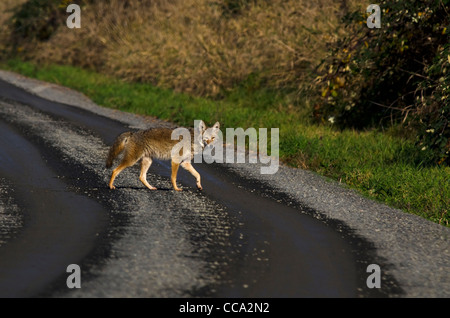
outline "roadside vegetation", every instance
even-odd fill
[[[382,29],[368,29],[365,24],[367,4],[359,1],[253,0],[178,0],[78,1],[82,6],[82,29],[68,29],[65,25],[67,1],[47,0],[6,0],[0,4],[0,47],[1,67],[43,80],[53,82],[79,90],[103,106],[166,119],[181,125],[192,126],[193,120],[200,118],[210,123],[219,120],[223,127],[280,127],[280,160],[291,166],[311,170],[354,188],[369,197],[449,227],[450,187],[449,153],[450,148],[449,105],[448,101],[450,56],[447,29],[450,25],[447,1],[382,1]]]

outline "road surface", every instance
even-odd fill
[[[185,191],[173,191],[169,180],[170,162],[155,161],[148,173],[149,183],[157,187],[159,191],[148,191],[138,179],[139,165],[123,172],[116,180],[116,190],[110,190],[107,186],[111,171],[104,167],[106,154],[115,137],[125,131],[146,127],[171,126],[166,122],[99,108],[71,91],[8,74],[10,81],[0,81],[0,212],[0,297],[342,297],[379,297],[414,296],[434,290],[439,295],[448,295],[448,251],[440,247],[441,255],[435,261],[440,271],[424,265],[422,269],[430,270],[444,288],[439,290],[436,285],[409,288],[408,282],[398,272],[399,266],[396,258],[385,257],[377,241],[367,237],[340,217],[332,217],[309,202],[310,197],[303,200],[280,188],[280,176],[255,177],[247,167],[218,164],[195,164],[202,177],[203,192],[197,191],[194,179],[184,171],[179,171],[179,181]],[[68,264],[77,264],[81,267],[82,289],[68,289],[66,283]],[[366,281],[370,274],[366,271],[368,264],[378,264],[382,270],[382,288],[368,288]],[[438,247],[448,244],[448,229],[413,217],[414,222],[424,224],[436,234]],[[382,218],[379,223],[389,228],[389,222]],[[305,181],[285,179],[286,184]],[[87,104],[82,107],[68,104]],[[393,238],[402,246],[401,239]]]

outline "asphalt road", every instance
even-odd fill
[[[299,197],[300,192],[291,193],[282,187],[291,189],[308,179],[317,183],[316,179],[308,177],[297,179],[287,175],[284,166],[277,175],[262,178],[255,175],[253,166],[243,165],[200,164],[195,166],[202,176],[203,192],[196,191],[195,180],[187,173],[180,170],[179,181],[185,191],[173,191],[169,180],[170,162],[155,161],[148,174],[148,179],[159,191],[149,191],[138,180],[139,166],[125,170],[116,180],[116,190],[110,190],[107,186],[111,171],[104,168],[106,152],[116,136],[126,130],[148,127],[170,126],[169,123],[100,108],[75,92],[8,74],[8,81],[0,81],[0,216],[0,297],[335,297],[387,297],[427,295],[448,295],[448,229],[413,217],[411,222],[417,222],[434,234],[434,246],[441,252],[439,256],[432,249],[428,249],[438,269],[428,263],[420,268],[406,256],[388,255],[382,247],[391,232],[378,235],[382,243],[352,224],[352,220],[326,214],[326,200],[318,198],[324,208],[316,207],[309,196]],[[81,289],[68,289],[66,284],[68,264],[77,264],[81,267],[82,285]],[[368,264],[378,264],[382,269],[382,288],[367,288],[366,279],[371,274],[366,271]],[[411,274],[405,279],[397,269],[412,266],[423,273],[430,271],[426,284],[422,284]],[[390,212],[388,208],[374,203],[373,213],[377,216],[379,209]],[[379,218],[379,224],[389,228],[389,221]],[[355,199],[348,196],[347,207],[355,205]],[[395,240],[403,249],[404,244],[397,236]],[[333,202],[334,209],[338,210],[341,203]],[[373,226],[358,222],[372,231]],[[398,219],[400,211],[392,214]]]

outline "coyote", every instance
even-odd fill
[[[171,167],[172,169],[171,180],[174,190],[181,191],[176,182],[177,173],[180,165],[192,174],[196,179],[197,189],[202,190],[200,174],[194,168],[191,163],[193,156],[203,150],[204,147],[212,143],[217,137],[220,125],[217,121],[212,128],[207,129],[203,121],[200,122],[196,130],[190,130],[191,149],[181,155],[171,153],[175,145],[181,141],[176,140],[172,140],[172,129],[168,128],[156,128],[134,132],[125,132],[119,135],[110,149],[106,162],[106,167],[110,169],[115,158],[122,152],[124,152],[123,158],[118,166],[113,170],[109,185],[110,189],[115,189],[114,180],[121,171],[141,160],[140,180],[149,190],[155,190],[157,189],[148,183],[146,177],[147,172],[152,163],[152,158],[166,160],[171,159]]]

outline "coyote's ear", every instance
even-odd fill
[[[198,130],[203,133],[206,129],[206,125],[205,124],[203,121],[204,120],[200,120],[198,127]]]
[[[216,122],[213,127],[214,131],[218,130],[219,128],[220,130],[220,123],[218,122]]]

